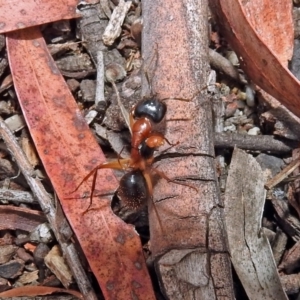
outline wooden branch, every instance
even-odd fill
[[[143,17],[144,23],[142,45],[145,68],[149,78],[153,93],[160,99],[169,98],[179,98],[188,100],[166,100],[168,110],[164,126],[166,138],[172,143],[179,144],[168,151],[175,157],[160,160],[158,168],[172,179],[179,179],[195,187],[198,191],[188,187],[159,180],[154,190],[154,199],[163,228],[159,224],[151,204],[149,208],[150,220],[151,248],[164,292],[168,298],[199,299],[234,299],[231,277],[231,268],[227,248],[226,234],[214,167],[214,153],[212,133],[212,121],[211,106],[205,95],[196,94],[206,85],[206,77],[208,73],[207,2],[192,0],[183,1],[177,0],[155,1],[152,1],[143,1]],[[149,84],[144,80],[143,95],[149,94]]]
[[[295,141],[287,140],[282,139],[282,140],[277,139],[273,136],[262,135],[260,136],[255,136],[233,133],[215,133],[214,138],[214,143],[216,148],[233,148],[235,147],[246,150],[258,151],[276,153],[287,153],[298,147],[299,143]]]

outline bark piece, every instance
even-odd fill
[[[280,226],[288,236],[290,236],[294,241],[298,241],[300,238],[300,223],[299,219],[293,216],[290,212],[287,202],[281,199],[277,199],[273,192],[272,199],[272,203],[277,215],[278,222]]]
[[[297,242],[297,243],[293,245],[293,246],[284,257],[283,261],[282,262],[279,267],[279,270],[285,270],[286,275],[287,274],[292,274],[295,269],[299,268],[300,264],[300,241]]]
[[[278,265],[286,248],[287,241],[288,239],[286,234],[279,228],[278,227],[275,238],[272,244],[272,248],[275,262],[276,262],[276,265]]]
[[[15,254],[18,247],[17,247],[13,245],[4,245],[0,246],[0,264],[3,264],[9,262],[9,261]]]
[[[20,260],[13,260],[5,264],[0,265],[0,276],[7,279],[12,279],[17,277],[21,275],[24,267],[24,262],[23,262]]]
[[[9,206],[2,206],[0,209],[0,230],[7,229],[14,229],[12,230],[19,229],[24,230],[30,232],[36,227],[40,224],[45,222],[46,220],[45,216],[41,212],[19,207]]]
[[[37,283],[38,281],[38,270],[34,270],[36,271],[28,272],[24,272],[20,277],[17,282],[19,284],[25,285],[28,284]]]
[[[120,35],[121,31],[121,25],[122,25],[126,15],[132,3],[132,1],[128,1],[120,0],[119,4],[118,5],[114,10],[112,14],[109,22],[103,34],[102,39],[105,45],[110,46],[114,43],[115,39]]]
[[[56,244],[45,257],[45,263],[50,270],[54,273],[61,282],[65,288],[69,287],[73,281],[71,272],[64,259],[61,254],[61,252]]]
[[[298,272],[297,274],[287,275],[283,275],[280,277],[282,285],[287,294],[289,295],[298,293],[300,289],[300,275]]]
[[[264,181],[263,173],[259,165],[253,157],[238,149],[234,149],[233,155],[227,181],[225,196],[225,207],[226,223],[228,230],[229,245],[232,262],[247,294],[250,299],[288,299],[281,286],[280,281],[269,243],[261,229],[261,221],[266,192],[263,185]]]
[[[16,203],[20,202],[21,203],[33,203],[38,201],[33,197],[32,193],[24,191],[13,190],[7,189],[0,189],[0,200],[11,201],[15,202]]]
[[[270,180],[265,184],[265,188],[268,190],[272,188],[278,184],[289,175],[297,168],[298,168],[300,164],[300,160],[296,160],[292,162],[287,166],[279,173]]]

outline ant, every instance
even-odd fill
[[[151,176],[156,173],[167,180],[172,181],[160,171],[152,167],[154,159],[154,151],[164,144],[165,140],[171,147],[177,144],[172,144],[165,138],[163,134],[152,130],[154,125],[159,124],[165,116],[167,109],[166,104],[154,97],[141,100],[131,110],[127,122],[132,135],[131,146],[131,152],[129,158],[115,160],[111,162],[102,163],[85,176],[78,186],[75,191],[80,187],[82,183],[92,176],[93,178],[90,199],[90,204],[87,210],[89,210],[93,196],[96,183],[97,174],[99,169],[110,168],[118,170],[130,170],[121,178],[118,190],[118,195],[126,206],[137,210],[146,204],[148,199],[152,198],[153,188]],[[119,104],[122,110],[119,93],[114,82],[111,83],[116,93]],[[158,214],[154,205],[157,216]]]
[[[130,157],[103,163],[94,168],[91,172],[86,175],[74,191],[74,192],[88,179],[93,176],[90,199],[90,204],[87,210],[88,211],[91,205],[96,183],[98,170],[108,168],[119,170],[124,170],[128,171],[120,180],[119,187],[117,191],[118,195],[123,203],[128,207],[137,210],[146,205],[150,197],[153,202],[153,190],[152,175],[155,173],[165,180],[189,187],[197,191],[197,188],[185,183],[175,181],[169,178],[162,172],[153,167],[154,158],[154,152],[166,142],[172,147],[178,144],[171,144],[162,133],[152,130],[156,125],[162,122],[167,112],[167,106],[164,100],[172,99],[186,101],[191,101],[191,99],[173,98],[167,98],[160,100],[153,95],[148,75],[146,74],[146,78],[150,88],[150,97],[145,98],[138,102],[131,110],[129,115],[121,102],[119,93],[116,85],[114,81],[110,81],[116,93],[118,103],[132,136],[131,141],[131,146]],[[158,220],[161,228],[163,228],[155,205],[153,205]]]

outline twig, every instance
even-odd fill
[[[238,82],[240,82],[242,81],[239,74],[237,70],[230,61],[217,52],[210,49],[209,50],[209,58],[211,67],[215,69],[220,71]]]
[[[67,220],[62,221],[58,219],[56,209],[49,194],[48,194],[39,180],[33,178],[34,171],[28,160],[19,145],[14,136],[9,129],[2,118],[0,116],[0,133],[7,146],[14,158],[23,174],[35,197],[38,201],[49,222],[54,233],[68,262],[70,268],[77,283],[80,290],[86,299],[97,299],[97,298],[87,277],[82,266],[76,250],[73,244],[63,236],[62,232],[68,230],[66,231],[72,232],[68,224]],[[58,225],[63,223],[64,228]]]
[[[104,95],[104,62],[103,53],[100,49],[97,53],[97,72],[96,91],[95,102],[96,106],[103,105],[99,103],[103,103],[105,107],[106,105],[106,103]]]
[[[300,160],[298,159],[291,163],[286,167],[279,173],[265,184],[265,188],[268,190],[272,188],[278,184],[296,169],[300,164]]]
[[[33,203],[37,202],[30,192],[23,191],[11,190],[6,188],[4,189],[0,189],[0,200],[15,202],[22,203]]]
[[[246,135],[234,133],[215,133],[214,139],[214,143],[216,148],[233,148],[235,147],[246,150],[259,151],[277,153],[287,153],[298,147],[298,143],[293,141],[287,140],[278,140],[271,136],[264,135],[260,136],[256,136]]]

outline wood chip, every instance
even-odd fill
[[[11,258],[15,255],[16,251],[19,248],[13,245],[2,245],[4,246],[0,246],[0,264],[3,264],[9,262]]]
[[[297,242],[297,243],[293,245],[293,246],[284,257],[283,261],[282,262],[279,267],[279,270],[285,270],[286,275],[287,274],[291,274],[294,270],[299,268],[300,264],[300,241]]]
[[[272,203],[277,215],[278,222],[280,226],[285,232],[288,236],[290,236],[296,243],[300,238],[300,223],[299,219],[291,215],[287,202],[282,200],[283,199],[277,199],[273,192],[272,199]]]
[[[56,276],[61,282],[65,288],[68,288],[73,281],[72,278],[72,274],[63,257],[58,246],[56,244],[50,251],[46,256],[45,259],[45,263],[47,266]]]
[[[20,260],[13,260],[5,264],[0,265],[0,277],[2,277],[8,279],[13,279],[21,275],[24,267],[24,262],[23,262]]]
[[[28,272],[24,272],[20,277],[17,282],[20,284],[24,285],[28,284],[37,283],[38,279],[38,270],[34,270],[36,271]]]
[[[121,32],[121,25],[123,24],[125,17],[131,6],[132,2],[133,1],[129,1],[125,2],[124,0],[120,0],[119,4],[118,5],[114,10],[112,14],[109,22],[106,28],[102,37],[102,39],[105,45],[110,46],[114,43],[115,39],[119,37]]]

